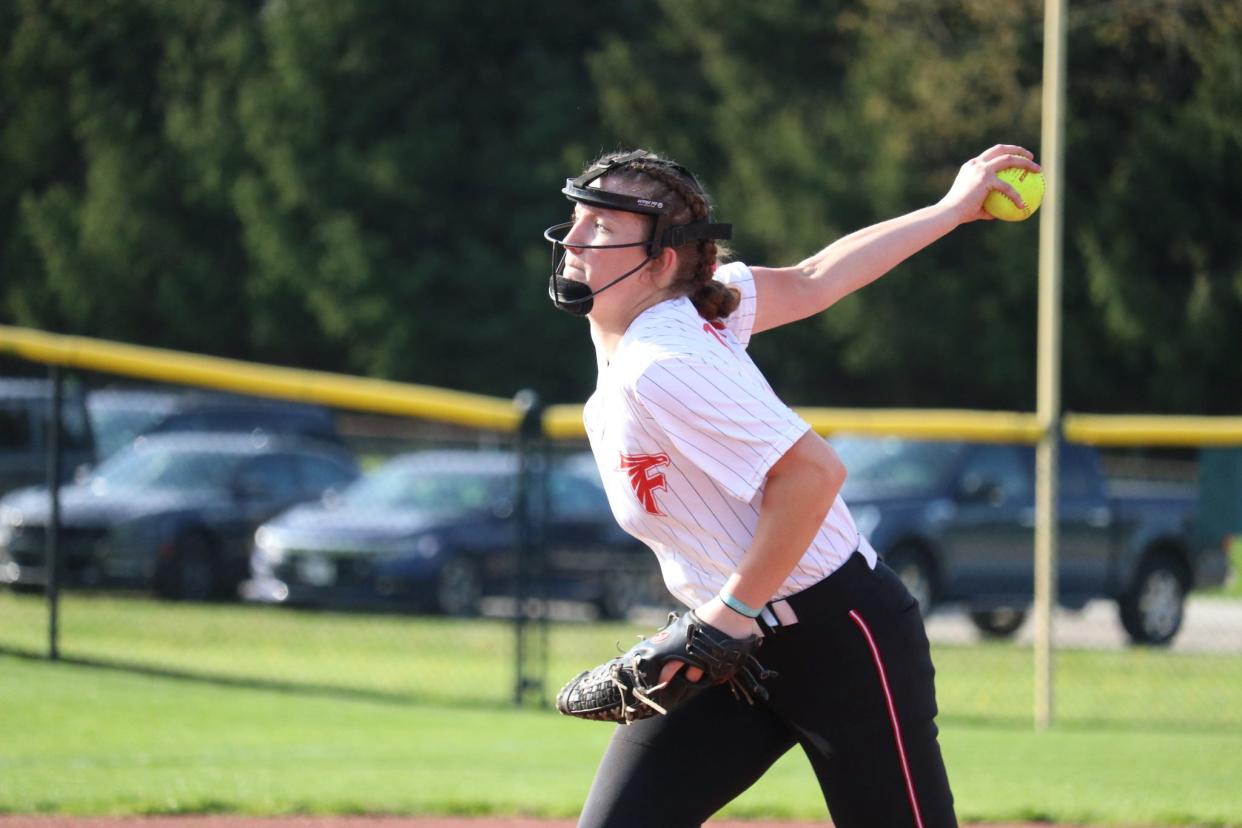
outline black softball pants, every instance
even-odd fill
[[[796,744],[809,758],[836,828],[950,828],[957,825],[949,783],[937,739],[934,670],[919,607],[894,573],[881,563],[872,571],[859,553],[819,584],[787,599],[799,622],[772,630],[757,653],[762,663],[780,674],[767,682],[771,700],[750,705],[735,699],[726,685],[709,687],[666,715],[618,726],[598,770],[579,821],[580,828],[684,828],[698,826],[756,782],[778,758]]]

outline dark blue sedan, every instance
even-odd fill
[[[210,434],[174,434],[143,437],[107,460],[81,482],[61,488],[61,583],[71,587],[151,587],[164,597],[186,599],[236,596],[236,587],[248,572],[248,557],[255,527],[296,502],[319,498],[329,491],[344,488],[359,476],[356,464],[346,452],[303,440],[260,435]],[[0,583],[7,582],[20,589],[41,589],[48,583],[45,550],[50,500],[45,486],[15,491],[0,501]]]
[[[478,613],[482,597],[512,595],[517,563],[518,525],[514,513],[518,464],[512,453],[462,450],[421,452],[395,457],[332,499],[296,507],[257,529],[250,581],[243,585],[242,596],[255,601],[311,605],[391,607],[463,615]],[[636,606],[668,603],[654,554],[617,527],[595,468],[583,462],[553,463],[531,501],[542,519],[538,584],[547,597],[594,603],[603,615],[617,618]]]

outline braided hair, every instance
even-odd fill
[[[608,172],[606,179],[627,183],[634,194],[671,204],[670,224],[677,225],[710,219],[711,202],[704,189],[688,170],[668,160],[651,154],[646,157],[630,161]],[[740,295],[736,289],[717,281],[713,277],[717,264],[726,260],[732,251],[712,238],[687,242],[674,250],[679,263],[670,288],[675,294],[689,296],[701,317],[708,321],[722,320],[736,309],[740,301]],[[625,155],[619,152],[604,155],[589,166],[594,166]]]

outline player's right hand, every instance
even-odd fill
[[[1026,206],[1017,190],[997,177],[997,173],[1006,168],[1017,167],[1039,172],[1041,168],[1030,151],[1017,145],[997,144],[963,164],[950,190],[940,201],[941,206],[952,210],[959,224],[980,220],[992,220],[992,216],[983,209],[983,202],[991,191],[1000,191],[1021,207]]]

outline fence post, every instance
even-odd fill
[[[45,537],[45,549],[46,593],[48,605],[49,641],[48,658],[54,661],[59,659],[58,637],[59,632],[60,509],[60,483],[63,451],[60,438],[63,402],[63,381],[60,367],[54,364],[49,367],[49,377],[52,388],[51,407],[48,419],[47,477],[50,505]]]
[[[547,505],[544,487],[546,464],[543,417],[545,408],[538,394],[525,388],[516,395],[514,404],[523,413],[517,440],[518,473],[515,512],[518,533],[514,615],[515,621],[515,704],[520,706],[529,698],[542,705],[544,701],[544,675],[546,671],[547,631],[547,604],[541,600],[542,524]]]

